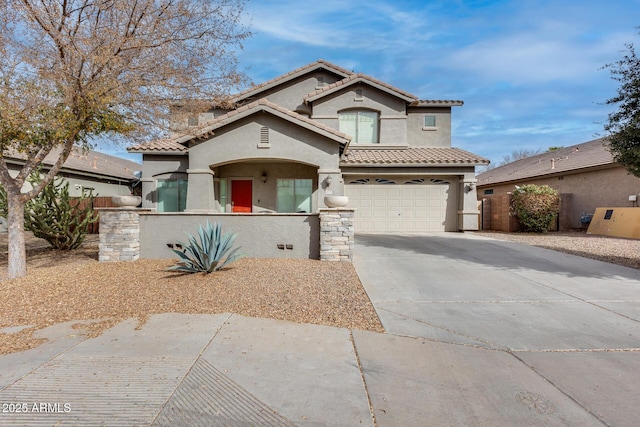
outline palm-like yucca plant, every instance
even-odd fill
[[[166,270],[193,273],[200,272],[209,273],[216,271],[242,257],[242,254],[237,254],[240,247],[232,249],[233,243],[237,235],[236,233],[227,233],[222,236],[222,226],[214,221],[213,226],[207,221],[206,226],[198,225],[197,232],[197,237],[186,233],[189,238],[189,245],[182,245],[183,250],[171,249],[180,257],[176,264]]]

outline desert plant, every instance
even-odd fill
[[[559,214],[559,208],[560,198],[557,190],[545,185],[541,186],[531,184],[522,186],[516,186],[516,190],[512,193],[513,195],[511,207],[511,211],[518,219],[524,231],[541,233],[548,231],[554,219]]]
[[[242,254],[237,254],[240,247],[232,249],[237,233],[227,233],[222,236],[222,226],[214,221],[213,226],[207,221],[206,226],[198,225],[197,232],[197,237],[186,233],[189,239],[189,245],[181,244],[182,250],[172,249],[179,257],[177,264],[166,269],[170,271],[175,271],[193,273],[199,272],[210,273],[218,270],[242,257]]]
[[[95,197],[91,191],[84,190],[81,197],[72,199],[69,195],[69,182],[65,181],[61,177],[57,177],[45,187],[42,192],[27,202],[24,213],[25,229],[33,232],[34,236],[45,239],[53,247],[60,250],[70,250],[78,248],[84,240],[88,232],[89,225],[97,219],[97,215],[94,211],[92,202]],[[29,182],[35,186],[41,179],[39,173],[35,172],[29,178]]]

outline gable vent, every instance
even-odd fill
[[[270,147],[269,132],[269,128],[264,126],[260,128],[260,140],[258,146],[258,148],[268,148]]]

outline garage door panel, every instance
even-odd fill
[[[456,187],[452,184],[407,184],[403,185],[383,184],[347,184],[345,192],[350,198],[350,205],[356,207],[355,222],[356,232],[431,231],[444,231],[448,228],[455,229],[455,224],[457,220],[454,209],[449,209],[450,218],[447,218],[449,192]],[[457,203],[452,199],[451,203]]]

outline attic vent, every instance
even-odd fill
[[[317,76],[317,88],[322,88],[326,86],[327,86],[327,82],[325,81],[325,77],[323,76]]]
[[[258,145],[258,148],[270,148],[269,132],[269,128],[264,126],[260,128],[260,141]]]
[[[355,92],[355,100],[358,101],[362,101],[363,99],[363,93],[362,89],[356,89]]]

